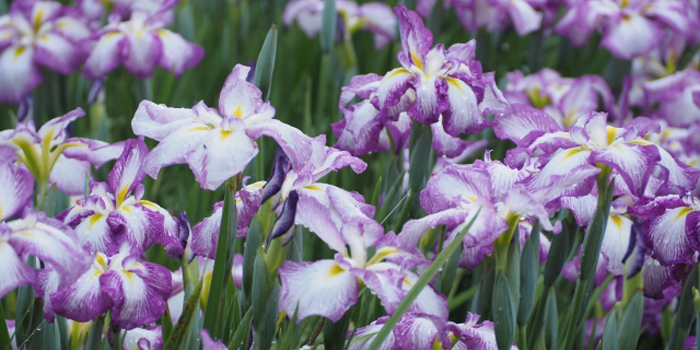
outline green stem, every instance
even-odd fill
[[[518,226],[520,218],[517,214],[511,213],[506,217],[509,224],[509,228],[498,238],[494,244],[494,253],[496,261],[496,273],[501,271],[505,271],[507,264],[509,246],[511,241]]]

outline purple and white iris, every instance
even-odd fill
[[[213,190],[219,187],[226,180],[243,171],[252,158],[259,152],[254,140],[262,136],[272,137],[289,157],[294,165],[301,167],[311,155],[311,139],[299,130],[273,118],[276,110],[268,103],[262,101],[262,93],[257,87],[246,81],[250,68],[242,65],[236,65],[224,84],[220,97],[218,110],[206,106],[202,100],[194,108],[171,108],[148,101],[142,101],[131,123],[135,134],[146,136],[160,142],[145,159],[145,172],[155,179],[161,168],[169,165],[187,163],[202,188]]]
[[[184,248],[179,243],[178,223],[166,210],[154,203],[142,199],[144,188],[141,182],[146,175],[143,169],[145,160],[148,154],[148,148],[142,138],[127,140],[124,151],[115,164],[109,175],[108,183],[91,182],[90,193],[85,199],[78,200],[76,204],[58,217],[76,230],[80,244],[94,252],[104,253],[109,257],[119,252],[120,247],[125,243],[131,246],[133,252],[145,252],[154,242],[180,251]]]
[[[121,16],[114,14],[109,18],[109,23],[83,42],[84,49],[90,53],[85,63],[83,73],[90,78],[101,80],[110,71],[123,64],[133,74],[141,78],[148,78],[152,76],[156,65],[173,72],[176,76],[180,76],[184,71],[197,65],[201,60],[204,53],[202,47],[187,41],[180,35],[165,28],[171,20],[172,14],[170,10],[178,2],[170,1],[165,3],[156,11],[139,8],[133,8],[129,19],[121,22]]]
[[[20,0],[12,3],[10,13],[0,17],[0,102],[19,104],[42,80],[41,67],[46,67],[64,74],[70,74],[83,62],[85,55],[78,42],[90,33],[86,23],[77,18],[66,15],[66,10],[59,2],[51,1]]]
[[[387,4],[376,2],[372,2],[360,4],[350,0],[337,0],[335,6],[345,32],[351,34],[360,29],[368,29],[374,34],[375,48],[381,48],[394,40],[395,34],[396,18]],[[290,26],[295,20],[308,37],[316,36],[322,28],[322,23],[324,0],[294,0],[287,3],[282,19],[285,25]]]

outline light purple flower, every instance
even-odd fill
[[[141,78],[148,78],[152,76],[156,65],[173,72],[176,76],[180,76],[184,71],[197,65],[202,59],[204,52],[201,46],[186,41],[181,35],[164,28],[171,19],[170,9],[175,5],[177,1],[170,1],[163,4],[156,12],[135,7],[127,21],[122,21],[119,15],[110,16],[108,24],[83,42],[84,50],[90,53],[85,63],[83,73],[90,78],[102,80],[108,72],[123,64],[130,72]]]
[[[86,272],[75,282],[62,288],[50,295],[53,311],[57,314],[76,321],[85,322],[94,319],[111,309],[111,320],[115,326],[129,330],[157,320],[164,314],[167,305],[166,301],[170,293],[171,283],[171,273],[166,268],[156,264],[138,260],[138,254],[129,254],[129,245],[123,245],[118,254],[108,258],[104,254],[98,253],[90,269]]]
[[[31,203],[33,191],[33,180],[31,175],[27,170],[22,167],[15,165],[16,157],[13,152],[0,151],[0,223],[21,213],[24,208]]]
[[[221,340],[213,340],[206,329],[200,329],[200,336],[202,340],[202,350],[228,350],[228,348],[223,344]]]
[[[433,41],[432,33],[426,28],[417,13],[408,10],[403,6],[397,6],[395,11],[399,20],[402,48],[397,57],[402,66],[387,73],[380,82],[372,102],[383,114],[389,113],[391,108],[400,105],[404,95],[408,94],[410,105],[407,110],[409,116],[425,124],[437,123],[441,114],[444,130],[449,134],[456,137],[462,134],[479,132],[487,126],[487,122],[483,117],[480,103],[486,101],[485,97],[491,90],[496,88],[491,74],[482,74],[480,62],[474,60],[475,48],[475,40],[465,44],[455,44],[446,50],[441,43],[431,48]]]
[[[70,74],[81,64],[85,56],[77,42],[84,34],[90,32],[82,21],[64,17],[65,10],[59,2],[50,1],[20,0],[12,3],[10,13],[0,17],[0,101],[15,104],[20,103],[42,80],[40,67],[46,67],[64,74]]]
[[[614,0],[593,0],[589,1],[571,1],[565,14],[556,27],[556,31],[567,38],[576,46],[583,46],[597,29],[601,29],[603,37],[601,43],[617,57],[623,59],[631,59],[645,54],[659,45],[664,35],[664,30],[668,29],[674,35],[692,37],[696,19],[691,16],[693,10],[687,1],[677,0],[644,0],[640,1]]]
[[[368,29],[374,34],[375,48],[381,48],[393,40],[395,35],[396,18],[392,12],[390,7],[384,3],[374,2],[359,4],[349,0],[337,0],[335,5],[344,33],[352,34],[359,29]],[[290,26],[295,20],[308,37],[312,37],[319,33],[322,27],[324,0],[294,0],[287,3],[282,19],[286,26]]]
[[[314,262],[298,262],[286,261],[279,269],[282,286],[280,301],[280,309],[286,311],[288,315],[297,314],[297,322],[312,315],[324,316],[334,321],[338,321],[350,307],[357,302],[360,290],[359,281],[363,281],[365,285],[377,295],[388,313],[392,313],[419,277],[415,274],[390,261],[392,258],[404,256],[408,254],[394,247],[377,245],[380,236],[373,232],[365,232],[362,225],[351,222],[343,225],[340,229],[343,248],[339,250],[334,259],[319,260]],[[447,309],[446,298],[436,293],[432,287],[425,287],[412,306],[410,310],[443,318],[447,317]],[[375,245],[377,249],[373,256],[368,257],[367,249]],[[349,252],[345,246],[350,246]]]
[[[24,263],[30,255],[36,257],[58,272],[56,282],[62,285],[71,283],[90,267],[91,256],[77,244],[75,234],[70,228],[59,221],[51,218],[47,218],[43,212],[34,212],[30,210],[25,213],[22,218],[7,222],[0,222],[0,257],[3,268],[0,277],[0,296],[3,296],[15,288],[22,285],[38,285],[37,271]]]
[[[640,83],[644,98],[642,104],[651,110],[652,106],[659,105],[658,109],[654,111],[656,115],[666,120],[671,126],[682,127],[688,127],[700,121],[700,71],[695,68],[690,68],[660,79]]]
[[[551,9],[553,1],[523,0],[450,0],[445,2],[454,8],[461,22],[466,29],[472,32],[476,32],[481,28],[486,28],[489,32],[498,31],[503,31],[509,27],[514,26],[519,36],[524,36],[533,32],[539,29],[543,26],[543,20],[545,13],[549,17],[553,16],[552,12],[557,12]]]
[[[167,247],[171,246],[182,249],[178,234],[179,224],[165,209],[154,203],[142,199],[144,188],[141,182],[146,175],[143,168],[148,149],[143,138],[127,140],[124,151],[115,164],[109,175],[108,184],[95,182],[91,183],[89,196],[79,201],[73,206],[62,213],[58,217],[76,230],[80,244],[94,252],[99,252],[111,256],[117,253],[123,242],[127,242],[135,252],[144,252],[155,242]]]
[[[667,266],[673,264],[693,264],[696,260],[697,251],[700,247],[700,208],[696,198],[681,198],[671,195],[657,198],[645,205],[631,208],[642,220],[642,239],[649,250],[651,257],[659,261],[662,265]]]
[[[599,96],[603,101],[602,106],[607,110],[612,110],[613,95],[611,90],[601,76],[587,75],[577,78],[564,78],[556,71],[546,68],[538,72],[525,77],[519,70],[507,74],[508,86],[502,93],[510,103],[529,105],[543,110],[553,118],[563,129],[567,129],[576,123],[578,118],[598,109],[599,105]]]
[[[207,107],[202,100],[193,109],[179,108],[171,108],[148,101],[142,101],[132,121],[133,133],[154,139],[160,142],[147,157],[145,163],[145,172],[155,179],[160,169],[167,165],[187,163],[202,188],[213,190],[219,187],[226,180],[243,171],[246,166],[259,151],[254,140],[262,136],[272,137],[290,158],[293,166],[301,168],[311,155],[311,139],[299,130],[273,118],[275,110],[269,103],[262,101],[262,92],[256,87],[246,81],[250,68],[242,65],[236,65],[224,84],[220,97],[218,110]]]
[[[216,249],[223,211],[223,201],[214,204],[212,215],[203,219],[202,221],[193,227],[192,238],[190,246],[194,253],[200,256],[212,259],[216,258]],[[264,181],[260,181],[248,185],[244,185],[236,194],[237,233],[238,237],[246,237],[248,228],[253,217],[257,211],[261,203],[263,191]]]

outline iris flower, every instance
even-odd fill
[[[32,182],[29,173],[21,167],[17,167],[7,155],[0,162],[0,258],[3,267],[0,271],[0,298],[16,287],[23,285],[38,285],[38,271],[24,263],[30,255],[39,259],[57,271],[57,283],[64,284],[71,283],[89,267],[90,259],[88,252],[83,250],[77,243],[77,237],[71,228],[52,218],[47,218],[43,212],[36,212],[28,208],[21,217],[14,220],[8,221],[22,212],[30,201],[32,192]]]
[[[41,67],[47,67],[64,74],[71,74],[82,62],[85,56],[78,43],[89,31],[85,23],[75,18],[64,15],[64,8],[59,2],[51,1],[19,0],[12,3],[9,14],[0,16],[0,102],[19,104],[42,80]]]
[[[73,206],[60,214],[59,218],[76,230],[80,244],[84,245],[94,252],[99,252],[111,256],[117,253],[123,242],[127,242],[135,252],[145,252],[154,242],[169,247],[182,248],[178,239],[178,223],[166,210],[154,203],[142,199],[144,188],[141,182],[146,175],[143,168],[149,149],[141,138],[127,140],[123,153],[118,159],[108,177],[108,183],[91,183],[89,196],[79,201]]]
[[[153,13],[140,9],[134,9],[129,20],[121,22],[118,15],[110,16],[108,24],[84,42],[85,50],[90,52],[82,72],[91,79],[103,79],[106,73],[116,68],[122,64],[135,75],[141,78],[147,78],[152,77],[156,64],[172,72],[179,77],[184,71],[197,65],[203,57],[203,49],[198,45],[188,42],[178,34],[164,28],[167,24],[168,12],[177,2],[169,1]]]
[[[371,101],[383,113],[388,113],[389,109],[400,104],[404,95],[408,93],[410,104],[407,110],[409,116],[425,124],[437,123],[442,113],[442,123],[445,131],[454,137],[467,133],[476,133],[486,128],[487,124],[478,105],[485,100],[485,96],[492,96],[501,92],[494,92],[493,76],[489,74],[482,74],[480,62],[474,60],[475,50],[475,40],[465,44],[456,44],[447,49],[441,44],[432,47],[433,39],[432,33],[426,28],[417,13],[408,10],[403,6],[397,6],[395,11],[399,20],[402,50],[398,53],[397,58],[403,67],[392,70],[383,77],[377,88],[377,96]]]
[[[101,253],[97,254],[88,271],[84,273],[73,283],[57,289],[48,294],[51,302],[51,310],[57,314],[76,321],[84,322],[95,319],[111,309],[111,319],[114,325],[123,329],[129,330],[157,320],[163,315],[167,306],[166,302],[171,290],[171,272],[164,267],[157,264],[139,260],[139,253],[131,254],[129,245],[125,244],[119,248],[119,253],[109,258]]]
[[[272,137],[290,158],[295,166],[302,167],[311,154],[310,138],[297,129],[272,118],[276,110],[267,102],[262,101],[262,92],[256,87],[246,81],[250,68],[242,65],[236,65],[224,84],[220,97],[218,110],[207,107],[202,100],[193,109],[179,108],[171,108],[148,101],[142,101],[132,121],[133,133],[161,141],[145,159],[145,172],[155,179],[161,168],[172,164],[187,163],[202,188],[213,190],[217,188],[226,180],[243,171],[252,158],[259,152],[254,140],[264,135]]]

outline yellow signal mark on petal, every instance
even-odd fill
[[[677,216],[675,217],[674,221],[677,221],[683,217],[685,217],[688,213],[692,212],[692,209],[688,208],[681,208],[678,212]]]
[[[236,109],[234,110],[233,115],[240,119],[242,119],[242,110],[241,105],[238,105]]]
[[[305,187],[307,189],[318,191],[321,191],[321,188],[316,185],[310,185]]]
[[[167,36],[169,34],[168,31],[162,29],[158,29],[157,31],[156,29],[156,34],[163,37]]]
[[[188,130],[188,132],[204,131],[208,131],[212,130],[212,129],[206,126],[197,126]]]
[[[337,276],[345,271],[338,264],[334,264],[332,268],[330,270],[326,278],[331,278]]]
[[[395,253],[398,253],[400,251],[397,249],[390,248],[388,249],[380,249],[370,260],[367,264],[367,266],[368,266],[380,261],[385,258],[385,257]]]
[[[105,255],[100,253],[99,252],[96,256],[96,260],[99,265],[103,268],[106,268],[107,264]]]
[[[117,31],[113,31],[108,33],[104,36],[107,38],[110,38],[115,36],[120,33]]]
[[[15,48],[14,57],[14,59],[18,59],[24,52],[26,49],[26,47],[24,46],[19,46]]]
[[[564,159],[567,159],[581,152],[583,150],[579,149],[572,149],[568,151],[567,151],[564,157]]]
[[[445,79],[448,84],[454,87],[460,91],[462,94],[463,92],[461,85],[459,83],[461,82],[457,79],[448,77],[448,78]]]
[[[618,216],[612,216],[610,218],[615,225],[618,229],[619,230],[623,229],[622,228],[622,219]]]
[[[222,139],[224,140],[230,136],[233,132],[232,130],[221,130],[220,133]]]
[[[423,70],[423,68],[422,63],[418,57],[415,53],[411,52],[411,57],[413,62],[415,66],[421,70]]]
[[[122,203],[124,200],[128,192],[130,186],[131,185],[127,183],[121,188],[117,196],[117,201],[118,205]]]
[[[88,222],[89,228],[92,228],[103,216],[103,214],[99,213],[94,213],[90,218]]]
[[[406,69],[404,68],[401,68],[393,70],[389,76],[390,77],[396,76],[396,75],[409,73],[410,72]]]
[[[33,22],[35,32],[39,32],[38,31],[41,25],[41,23],[43,19],[44,14],[44,10],[42,9],[41,8],[34,19],[34,24]]]
[[[132,281],[134,277],[134,273],[130,271],[124,270],[123,273],[126,278],[131,282]]]
[[[611,127],[610,126],[607,130],[607,141],[609,145],[615,140],[617,133],[617,128]]]
[[[403,283],[404,284],[410,287],[412,287],[413,284],[411,282],[407,277],[404,277],[402,281]]]

